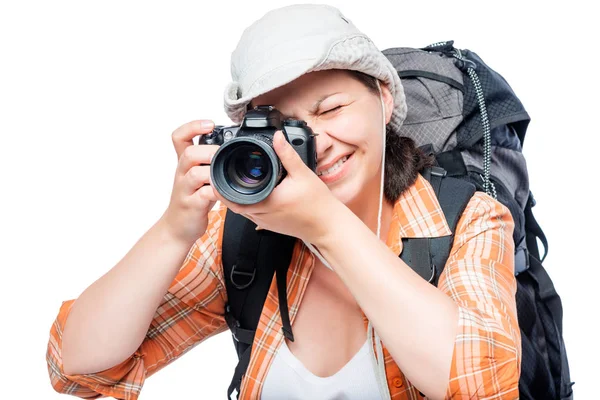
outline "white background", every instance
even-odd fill
[[[167,208],[177,159],[171,141],[171,131],[190,120],[209,118],[221,124],[229,124],[222,107],[222,91],[230,79],[229,58],[244,28],[269,10],[291,2],[196,1],[147,2],[3,1],[0,7],[0,169],[2,189],[0,213],[0,259],[1,267],[3,384],[0,388],[0,398],[66,399],[51,388],[45,358],[49,330],[63,300],[76,298],[85,288],[114,266]],[[564,332],[577,399],[598,398],[595,386],[598,357],[598,261],[596,233],[599,229],[597,201],[590,193],[598,184],[598,75],[597,16],[581,2],[483,2],[413,1],[387,2],[370,0],[351,2],[331,1],[382,49],[399,46],[422,47],[436,41],[454,39],[456,47],[471,49],[508,80],[532,117],[524,147],[533,191],[539,203],[534,211],[550,242],[550,252],[545,264],[564,303]],[[205,342],[145,382],[141,397],[145,400],[190,398],[223,399],[237,360],[228,331]]]

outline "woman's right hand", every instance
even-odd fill
[[[213,156],[218,149],[219,145],[195,145],[192,141],[194,137],[209,133],[214,129],[214,123],[210,120],[196,120],[183,125],[172,133],[172,140],[177,154],[178,160],[170,202],[168,207],[161,219],[169,231],[178,240],[191,244],[205,233],[208,223],[208,214],[218,199],[214,195],[210,179],[210,163]]]

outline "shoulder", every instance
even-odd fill
[[[514,227],[514,221],[508,208],[499,201],[484,192],[476,191],[467,204],[462,214],[457,227],[457,233],[459,228],[465,229],[469,226],[477,225],[482,230],[497,226],[504,226],[512,230]]]
[[[459,219],[456,226],[453,244],[450,254],[456,256],[460,255],[465,256],[489,257],[493,255],[504,255],[500,258],[514,254],[514,241],[512,236],[514,229],[514,220],[508,208],[499,201],[485,193],[478,191],[472,196]]]

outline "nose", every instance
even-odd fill
[[[331,150],[332,149],[333,141],[332,137],[331,137],[324,128],[319,130],[317,126],[316,128],[313,128],[313,133],[317,134],[315,138],[316,142],[317,159],[317,163],[326,158]]]

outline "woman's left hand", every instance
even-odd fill
[[[310,243],[315,243],[326,234],[333,209],[344,205],[331,192],[327,186],[302,160],[298,154],[285,139],[281,131],[277,131],[273,140],[273,147],[287,172],[287,176],[278,184],[266,199],[258,203],[250,205],[242,205],[226,200],[213,188],[216,197],[227,207],[232,211],[242,215],[256,223],[260,228],[299,238]]]

